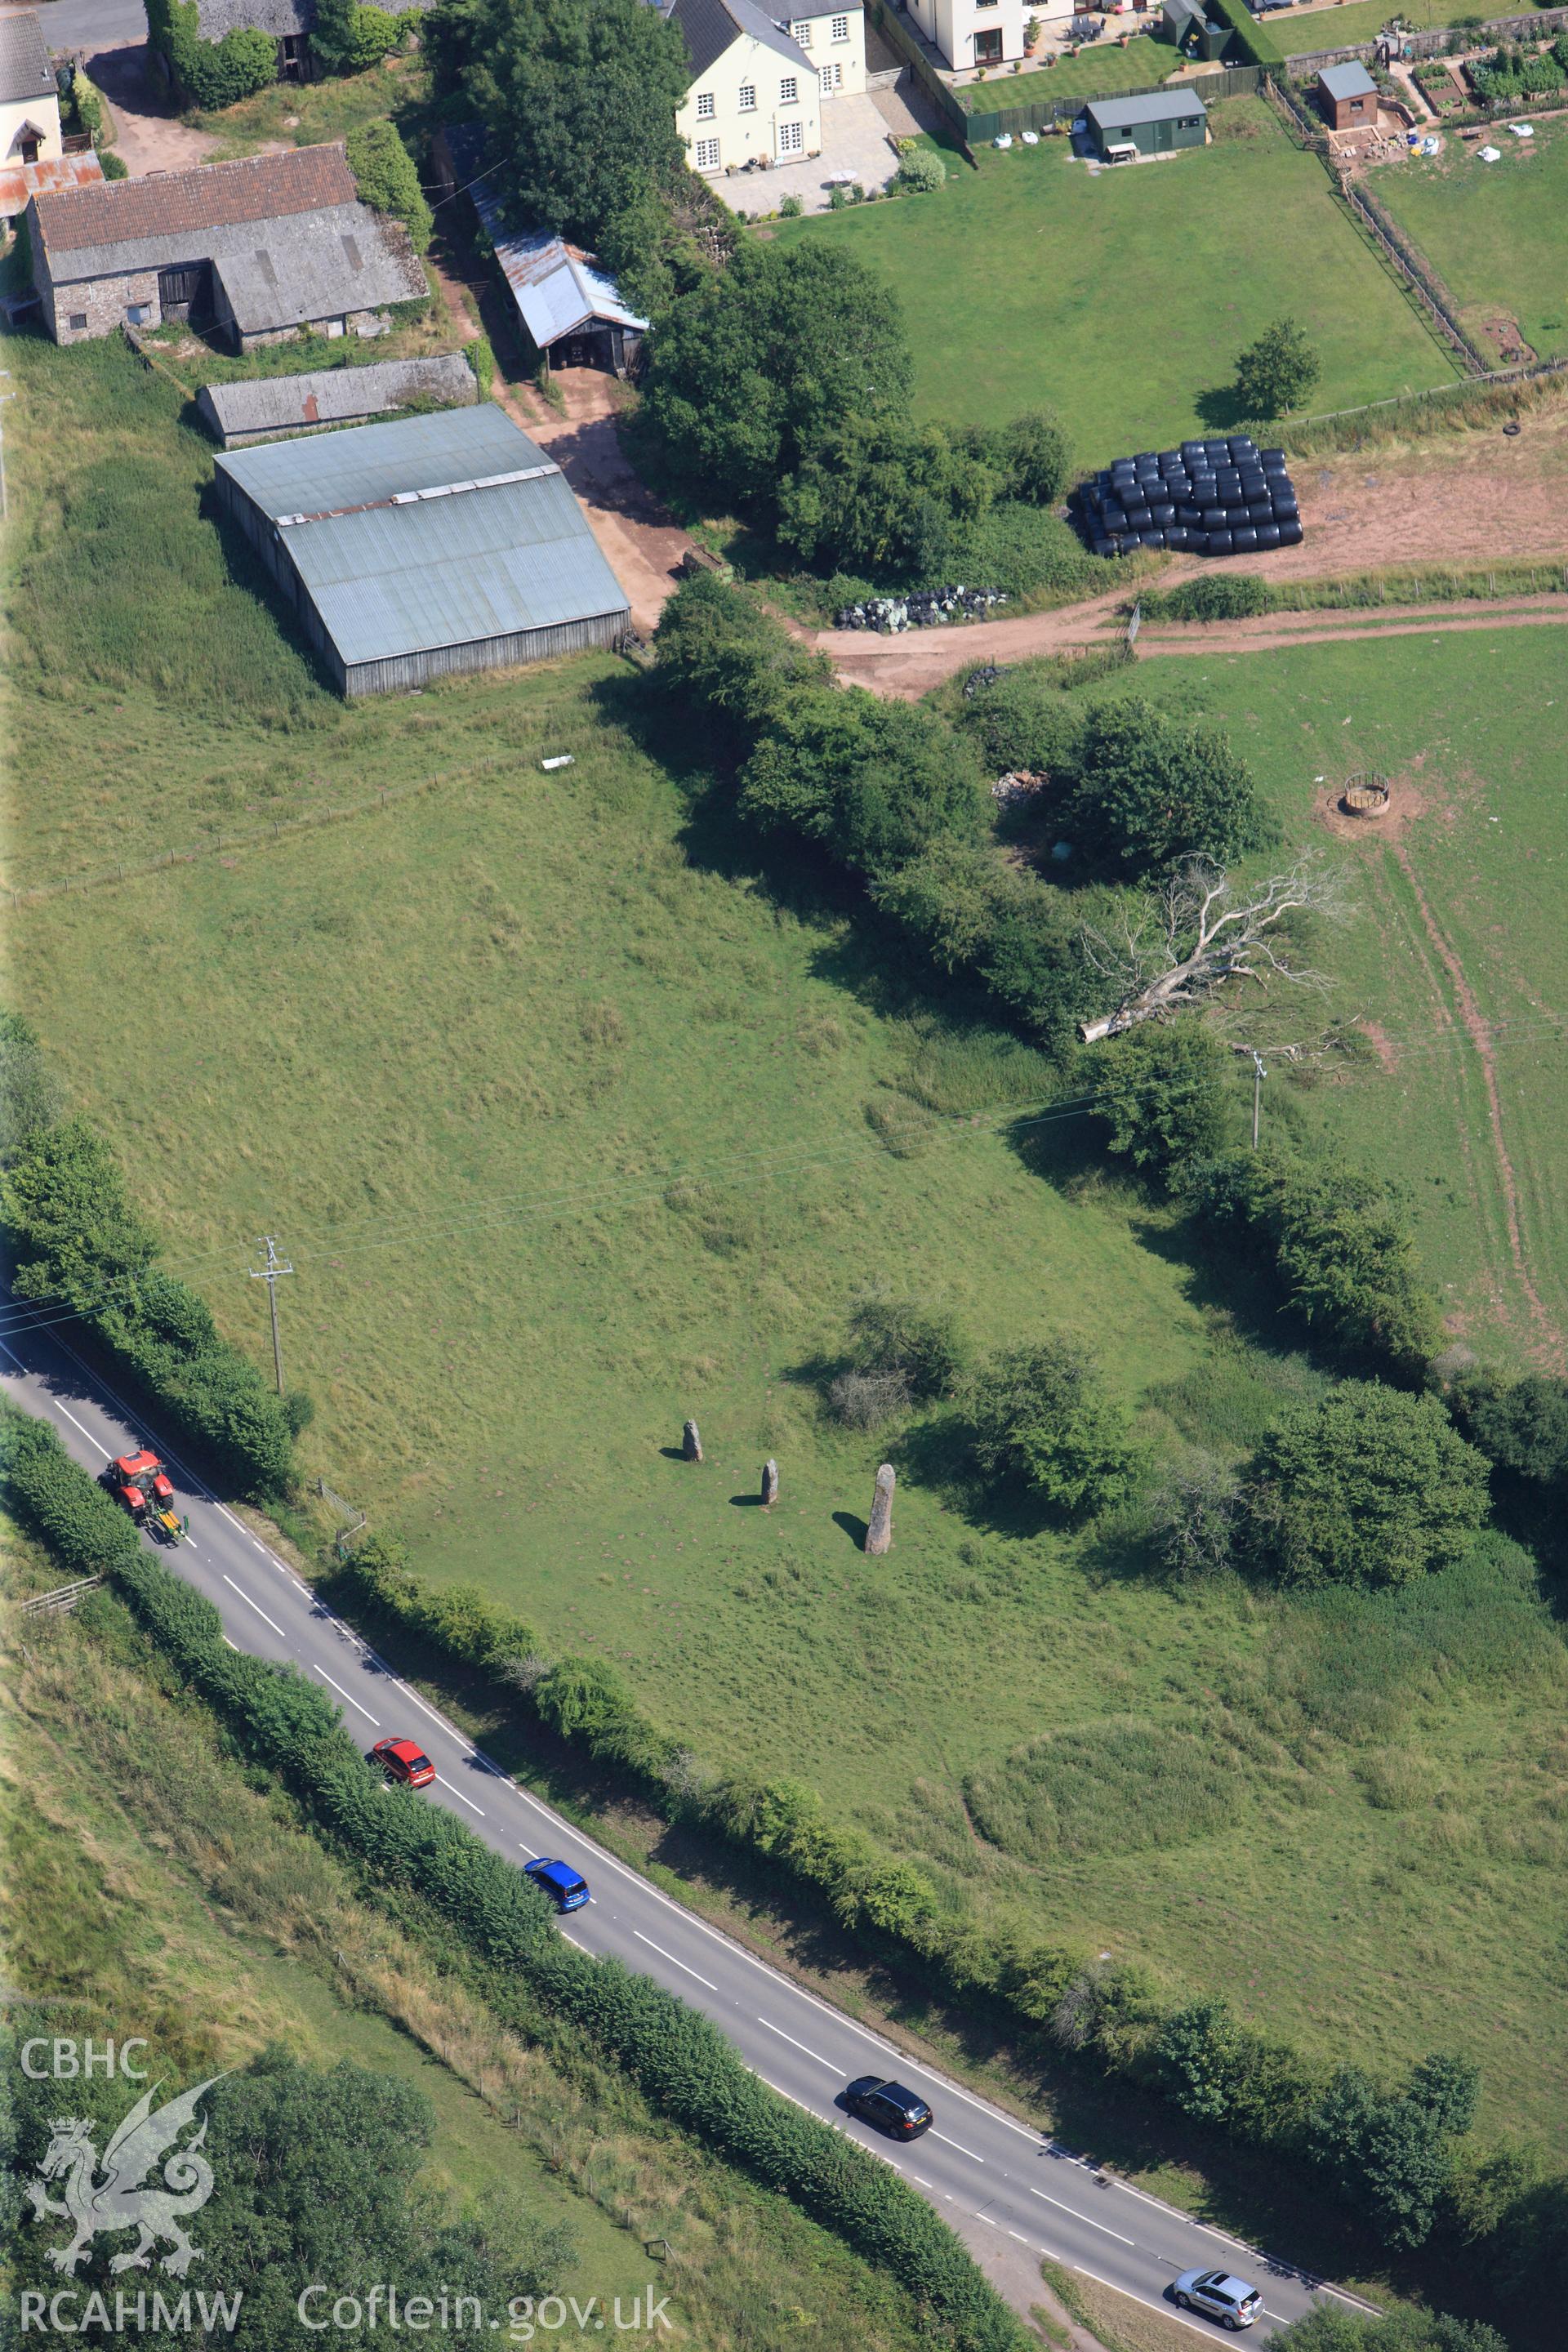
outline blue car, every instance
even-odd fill
[[[523,1872],[550,1895],[563,1913],[572,1911],[585,1905],[591,1899],[587,1882],[563,1861],[541,1858],[523,1864]]]

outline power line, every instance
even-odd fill
[[[552,1194],[501,1193],[444,1223],[380,1221],[379,1228],[326,1228],[324,1238],[294,1254],[306,1259],[335,1259],[385,1248],[407,1246],[414,1240],[498,1232],[510,1224],[548,1223],[574,1215],[590,1215],[660,1198],[679,1184],[711,1181],[747,1171],[755,1182],[859,1157],[878,1148],[868,1137],[858,1136],[834,1149],[803,1144],[788,1150],[733,1152],[701,1160],[674,1161],[659,1173],[626,1177],[597,1184],[569,1186]],[[944,1141],[955,1142],[982,1132],[991,1135],[1035,1129],[1091,1115],[1108,1099],[1163,1090],[1157,1079],[1142,1089],[1103,1088],[1058,1100],[1031,1114],[1005,1110],[952,1118]],[[77,1320],[133,1290],[141,1277],[132,1276],[116,1281],[85,1300],[50,1293],[0,1311],[0,1335],[47,1329]],[[1468,1031],[1458,1029],[1414,1045],[1391,1038],[1405,1061],[1426,1058],[1475,1044]],[[1555,1015],[1488,1024],[1489,1036],[1521,1037],[1542,1031],[1568,1035],[1568,1022]],[[225,1247],[183,1261],[189,1269],[233,1256]],[[1168,1090],[1173,1097],[1194,1092],[1204,1081],[1194,1080],[1186,1087]],[[296,1272],[293,1264],[275,1269],[279,1274]]]

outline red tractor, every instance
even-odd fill
[[[103,1475],[103,1482],[138,1526],[143,1527],[159,1542],[178,1542],[185,1529],[174,1509],[174,1491],[158,1457],[144,1447],[136,1453],[113,1459]]]

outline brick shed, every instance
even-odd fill
[[[1377,85],[1364,65],[1354,61],[1323,68],[1318,77],[1317,96],[1319,108],[1328,127],[1336,131],[1355,129],[1376,123],[1379,98]]]

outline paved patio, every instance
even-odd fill
[[[795,195],[807,214],[827,210],[833,176],[845,174],[868,190],[884,186],[898,166],[889,117],[882,108],[888,94],[842,95],[822,105],[824,148],[819,156],[763,171],[721,175],[711,183],[723,202],[734,211],[752,217],[779,211],[786,196]]]

